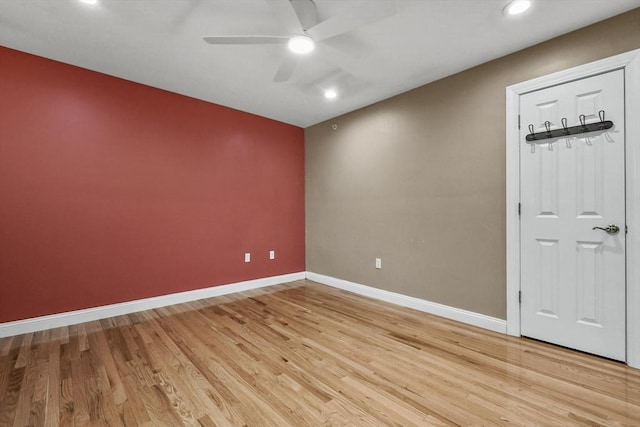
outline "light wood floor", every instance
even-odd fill
[[[524,339],[508,337],[302,280],[285,285],[0,340],[0,426],[50,425],[168,426],[315,426],[542,425],[547,426],[640,425],[640,371],[615,362]]]

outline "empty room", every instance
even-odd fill
[[[640,426],[640,0],[0,0],[0,426],[454,426]]]

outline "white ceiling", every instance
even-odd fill
[[[291,55],[283,45],[222,46],[206,44],[201,37],[219,35],[288,35],[285,29],[264,0],[99,0],[95,6],[75,0],[0,0],[0,45],[12,48],[303,127],[332,118],[482,63],[640,6],[640,0],[535,0],[531,9],[522,16],[507,18],[501,13],[508,0],[315,0],[320,20],[324,20],[356,8],[369,9],[384,1],[395,6],[396,14],[325,41],[319,49],[304,57],[289,81],[278,84],[272,81],[285,55]],[[339,92],[338,99],[325,100],[323,90],[331,87]]]

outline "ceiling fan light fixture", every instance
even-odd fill
[[[299,54],[304,54],[309,53],[315,49],[315,43],[311,37],[304,35],[295,35],[289,39],[287,46],[293,52]]]
[[[531,4],[531,0],[513,0],[504,7],[503,12],[506,15],[511,15],[511,16],[520,14],[524,12],[530,8]]]

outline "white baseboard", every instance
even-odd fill
[[[92,321],[187,302],[255,289],[301,280],[306,278],[319,283],[402,306],[410,308],[502,333],[506,333],[506,321],[481,314],[417,298],[311,272],[299,272],[223,285],[120,303],[9,322],[0,323],[0,338]]]
[[[305,272],[299,272],[223,285],[137,300],[97,307],[15,321],[0,323],[0,338],[60,327],[122,315],[187,302],[260,288],[286,283],[298,280],[303,280],[306,276]]]
[[[433,302],[360,284],[315,273],[307,272],[306,278],[313,281],[326,285],[345,290],[365,296],[439,316],[464,323],[501,333],[506,333],[506,320],[504,320],[481,314]]]

